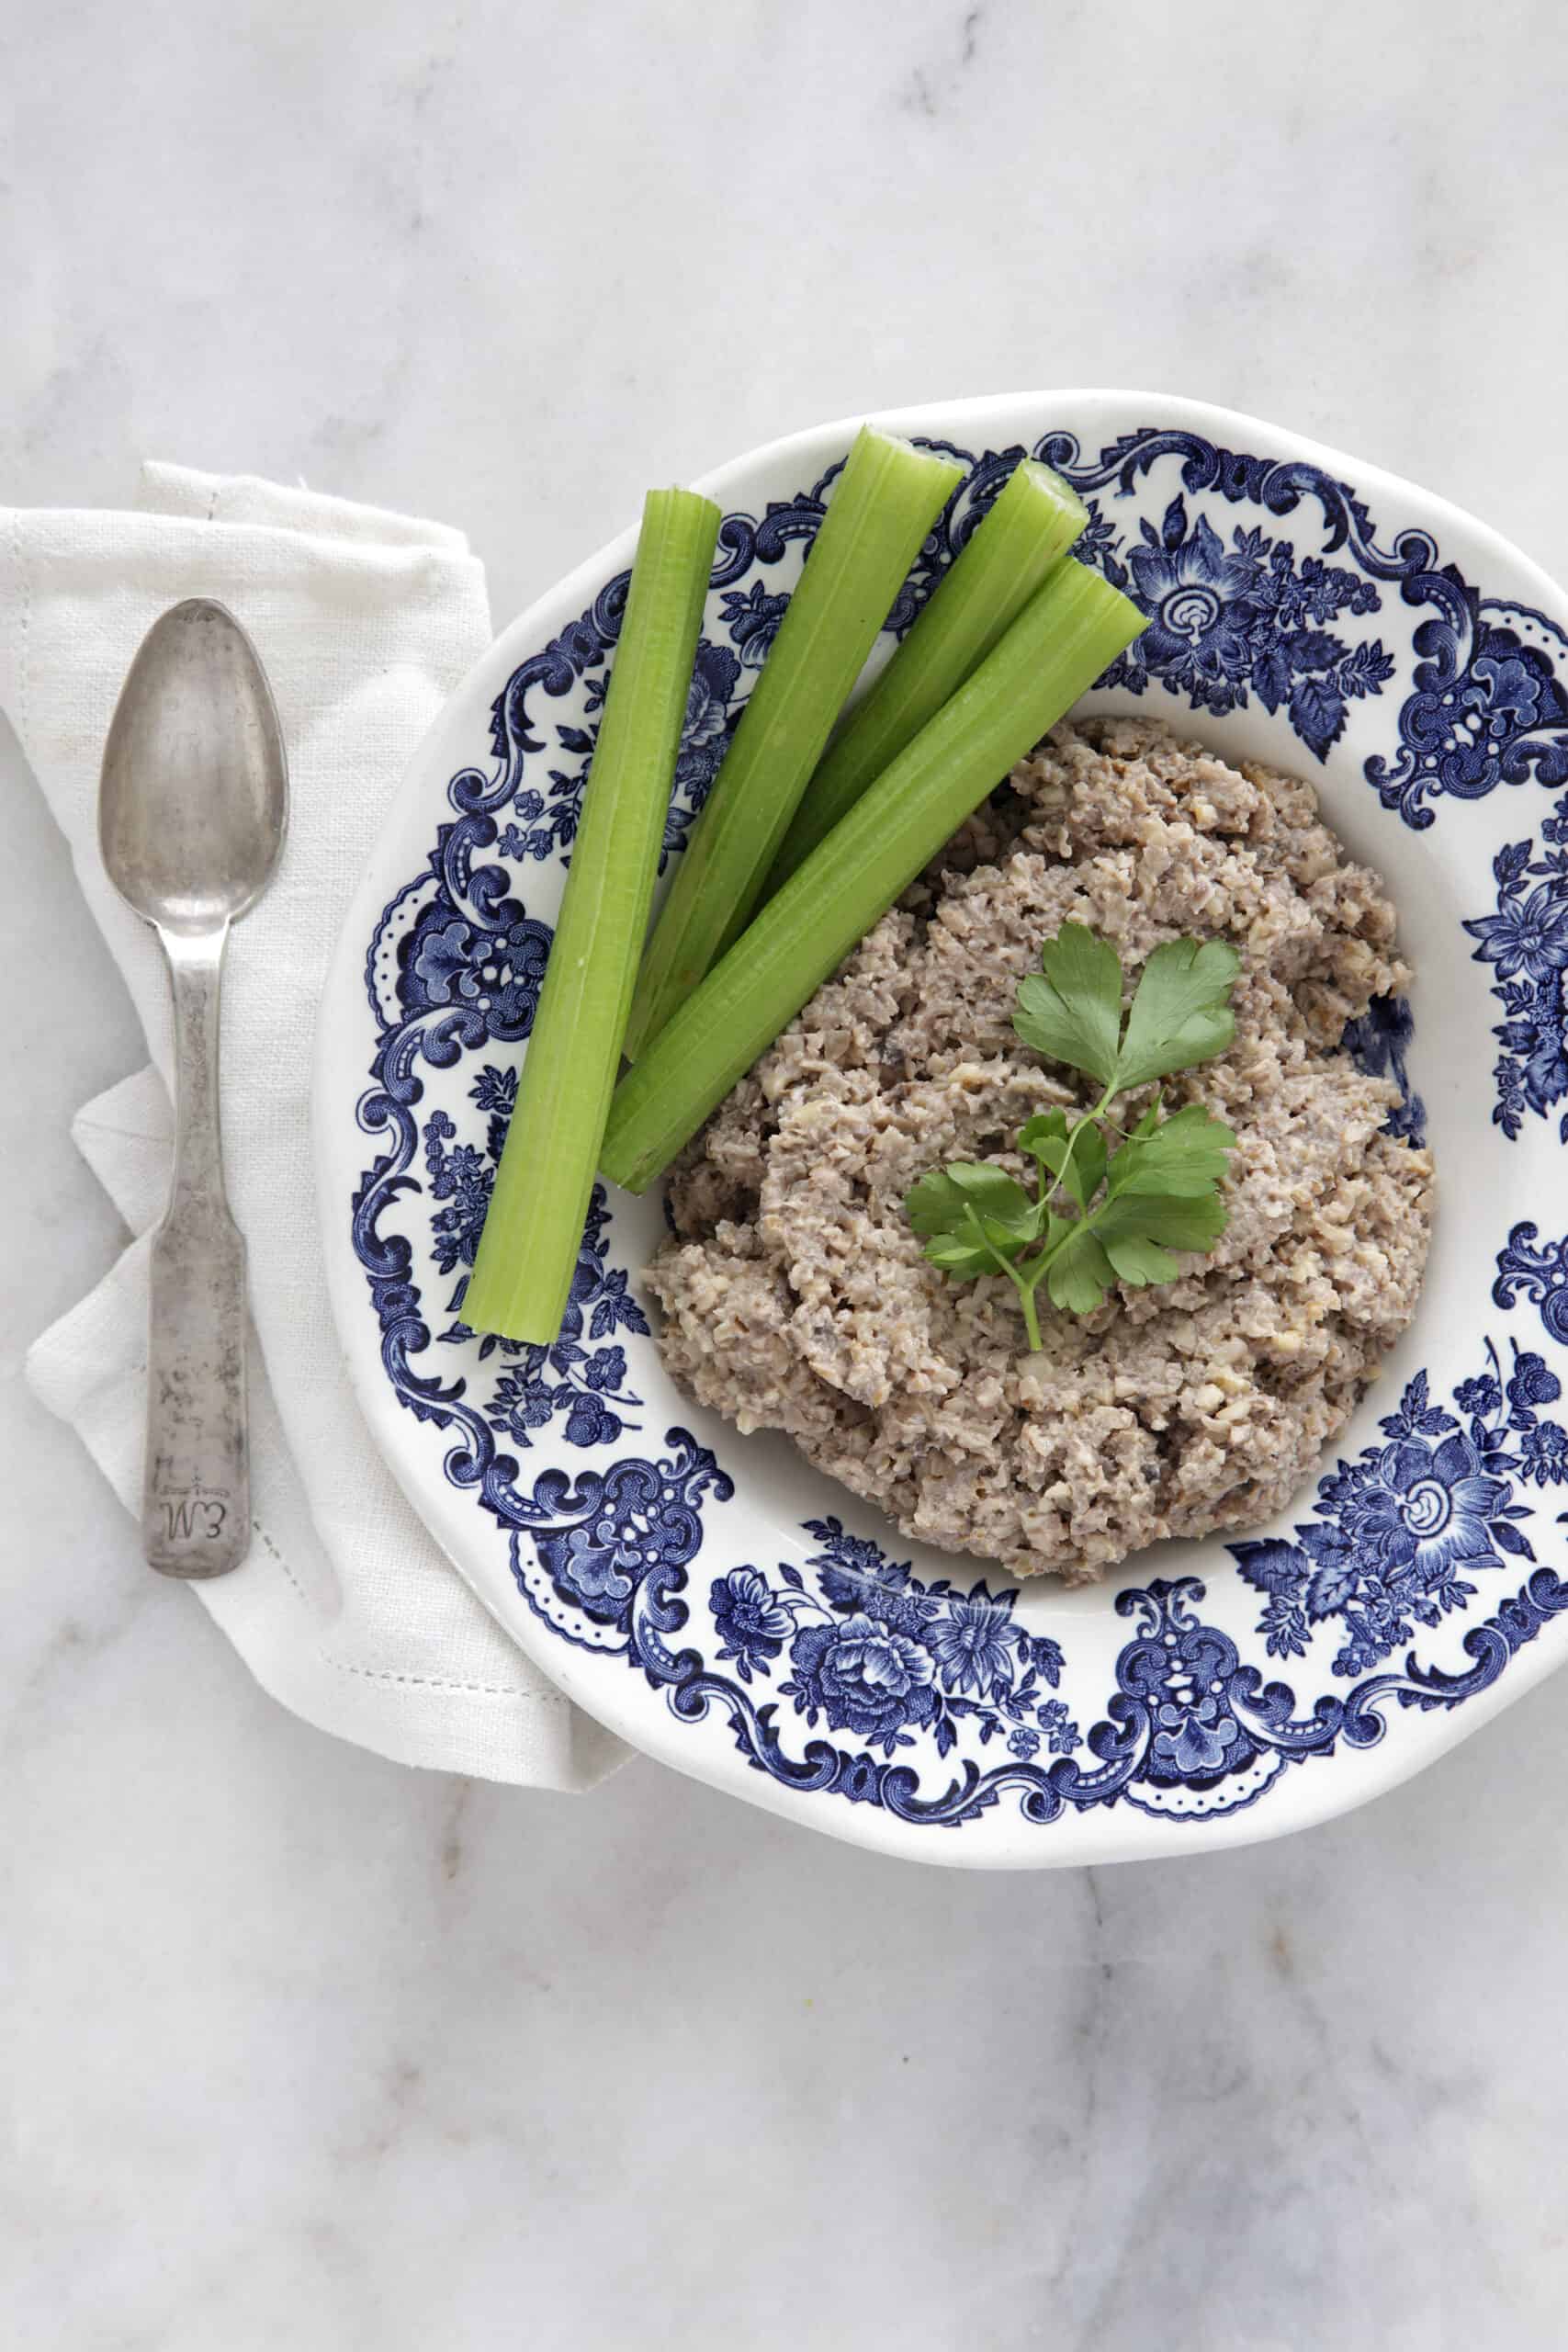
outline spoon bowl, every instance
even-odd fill
[[[143,641],[119,696],[105,751],[99,800],[99,846],[107,876],[133,911],[164,930],[188,935],[215,931],[243,915],[265,888],[280,853],[287,824],[287,771],[280,729],[267,682],[250,640],[231,614],[216,602],[195,598],[173,607],[156,622]]]

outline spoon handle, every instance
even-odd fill
[[[228,1208],[222,1170],[219,1097],[220,979],[227,926],[195,937],[160,931],[173,985],[175,1069],[175,1149],[169,1206],[152,1248],[143,1527],[145,1556],[163,1574],[189,1578],[215,1577],[241,1565],[250,1543],[249,1467],[245,1385],[245,1245]]]

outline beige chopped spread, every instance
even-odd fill
[[[674,1229],[646,1277],[663,1310],[662,1357],[682,1388],[739,1426],[786,1430],[811,1463],[882,1508],[909,1537],[1004,1563],[1010,1572],[1087,1579],[1153,1539],[1256,1525],[1290,1502],[1414,1314],[1430,1232],[1430,1156],[1383,1131],[1396,1091],[1337,1051],[1346,1023],[1408,983],[1384,887],[1322,824],[1311,786],[1256,763],[1234,768],[1156,723],[1122,719],[1060,726],[967,824],[723,1103],[671,1173]],[[1043,1348],[1029,1355],[1015,1295],[1004,1277],[950,1283],[925,1261],[902,1204],[915,1177],[951,1158],[988,1159],[1025,1175],[1011,1138],[1032,1110],[1080,1099],[1072,1075],[1032,1056],[1010,1026],[1017,982],[1066,921],[1087,923],[1114,944],[1132,979],[1156,944],[1177,936],[1225,936],[1240,950],[1235,1043],[1224,1057],[1167,1083],[1167,1105],[1200,1100],[1235,1128],[1225,1234],[1172,1285],[1117,1292],[1086,1320],[1041,1306]]]

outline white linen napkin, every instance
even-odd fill
[[[118,691],[143,634],[161,611],[190,594],[213,595],[231,609],[256,643],[279,707],[290,763],[291,818],[284,860],[269,893],[236,930],[225,971],[222,1114],[230,1197],[249,1247],[254,1534],[248,1561],[231,1576],[192,1587],[268,1692],[310,1723],[396,1759],[491,1779],[565,1789],[591,1787],[627,1751],[563,1699],[481,1610],[423,1527],[376,1453],[344,1375],[328,1308],[313,1194],[309,1111],[312,1032],[326,969],[365,850],[418,739],[491,637],[484,571],[458,531],[296,489],[147,465],[134,513],[0,509],[0,698],[68,842],[82,888],[135,1000],[152,1063],[83,1108],[73,1133],[137,1238],[96,1289],[34,1344],[27,1369],[36,1395],[77,1430],[129,1510],[141,1508],[148,1230],[162,1214],[170,1160],[168,994],[156,940],[113,894],[96,854],[96,800],[100,755]]]

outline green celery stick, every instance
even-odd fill
[[[642,1191],[655,1179],[730,1089],[963,821],[1145,625],[1138,609],[1095,571],[1070,560],[1056,568],[985,662],[812,853],[661,1031],[615,1091],[601,1162],[604,1173],[630,1191]]]
[[[648,493],[622,626],[553,943],[502,1157],[461,1312],[469,1328],[534,1343],[552,1343],[558,1335],[577,1263],[647,923],[720,517],[716,505],[691,492],[675,489]]]
[[[775,891],[985,658],[1085,527],[1088,513],[1071,486],[1035,460],[1021,461],[887,665],[829,746],[795,812],[768,878],[767,892]]]
[[[867,425],[857,435],[778,632],[682,857],[640,970],[625,1050],[634,1059],[744,927],[763,890],[768,870],[823,747],[928,531],[962,474],[959,466]]]

